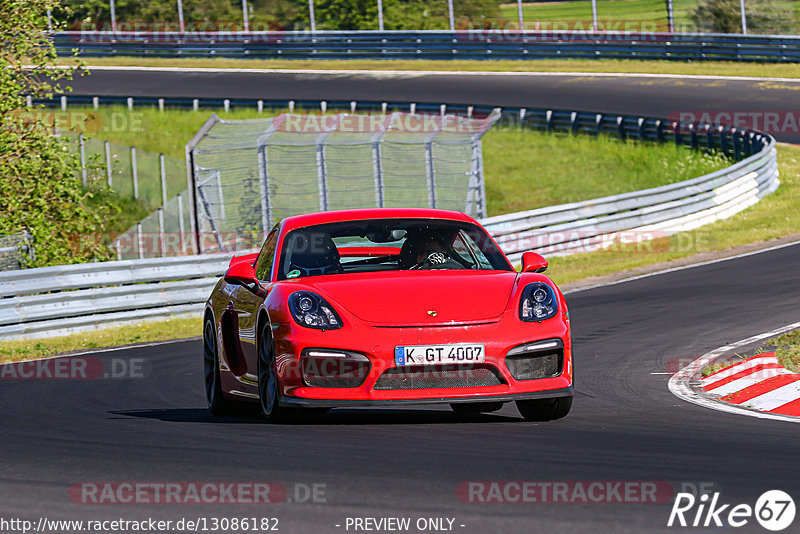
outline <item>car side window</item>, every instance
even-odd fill
[[[274,229],[267,237],[256,261],[256,278],[261,281],[269,280],[274,258],[274,254],[277,241],[277,229]]]

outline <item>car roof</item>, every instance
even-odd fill
[[[473,223],[477,222],[473,218],[461,212],[426,208],[375,208],[371,209],[359,209],[319,212],[288,217],[282,221],[283,231],[288,231],[299,228],[321,224],[348,221],[353,221],[377,219],[405,218],[433,219],[459,221]]]

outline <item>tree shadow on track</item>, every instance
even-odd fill
[[[338,409],[325,414],[298,414],[292,418],[277,422],[268,422],[256,413],[246,413],[239,416],[213,416],[205,408],[177,408],[173,409],[149,409],[112,411],[108,413],[118,416],[152,419],[170,422],[228,424],[274,424],[285,426],[311,425],[317,426],[360,425],[442,424],[485,423],[521,423],[521,418],[494,413],[476,414],[456,414],[448,410],[355,409]]]

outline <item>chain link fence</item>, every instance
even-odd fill
[[[224,121],[213,115],[186,148],[194,187],[192,193],[199,252],[204,253],[257,247],[274,224],[285,217],[319,211],[375,207],[432,207],[462,211],[480,218],[487,215],[480,138],[500,117],[499,109],[483,117],[468,117],[445,114],[431,115],[413,113],[312,115],[283,114],[267,119]]]
[[[263,119],[223,120],[213,114],[187,146],[187,162],[181,162],[184,184],[187,177],[192,186],[167,201],[166,190],[172,191],[178,175],[177,160],[160,166],[165,187],[160,207],[115,240],[118,259],[133,259],[249,249],[260,246],[264,235],[278,221],[288,216],[319,211],[374,207],[434,207],[462,211],[481,218],[487,214],[480,138],[500,117],[500,110],[473,116],[407,113],[303,115],[291,113]],[[129,192],[125,184],[136,184],[133,161],[148,161],[151,154],[88,139],[81,140],[85,151],[105,160],[102,166],[115,190]],[[152,190],[141,182],[137,182],[140,196]]]

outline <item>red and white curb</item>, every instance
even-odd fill
[[[800,416],[800,374],[792,372],[780,366],[774,353],[763,353],[724,368],[700,380],[701,388],[721,401],[765,412],[794,416]]]
[[[760,354],[722,369],[704,378],[700,377],[701,370],[722,356],[739,348],[754,344],[800,327],[798,322],[720,347],[704,355],[672,375],[669,382],[670,391],[683,400],[715,410],[761,418],[800,423],[800,374],[792,373],[779,365],[774,353]]]

